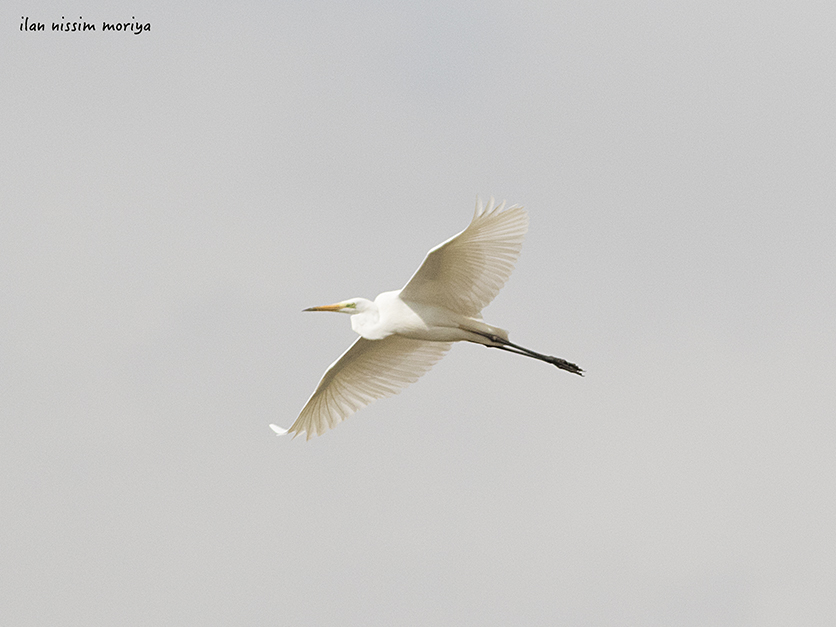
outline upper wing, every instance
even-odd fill
[[[314,435],[320,435],[377,399],[394,395],[426,373],[450,348],[453,343],[416,340],[393,335],[381,340],[369,340],[359,337],[344,354],[327,369],[316,389],[289,430],[296,435],[305,430],[308,440]],[[279,428],[272,427],[280,434],[285,432]]]
[[[505,203],[497,207],[492,197],[486,208],[478,200],[472,221],[465,230],[430,250],[419,268],[400,292],[400,297],[405,300],[437,304],[467,316],[475,316],[494,299],[510,275],[521,250],[523,240],[528,228],[528,216],[524,209],[516,205],[504,210]]]

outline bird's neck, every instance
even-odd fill
[[[373,340],[382,339],[388,334],[381,333],[379,309],[374,303],[369,302],[361,312],[351,315],[351,325],[353,330],[362,337]]]

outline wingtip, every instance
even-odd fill
[[[505,200],[498,207],[496,204],[495,197],[491,195],[487,204],[483,204],[479,196],[477,194],[476,201],[476,205],[474,215],[474,219],[481,216],[503,211],[505,204]]]
[[[284,429],[274,424],[270,424],[269,427],[275,432],[277,436],[282,436],[287,434],[289,430],[288,429]]]

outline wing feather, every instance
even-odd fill
[[[511,274],[515,263],[519,255],[528,226],[527,212],[521,207],[515,205],[505,210],[505,203],[496,206],[493,197],[486,207],[478,200],[472,221],[465,230],[430,250],[422,264],[401,291],[400,296],[404,300],[437,304],[467,316],[475,316],[494,299]]]
[[[295,435],[305,431],[309,440],[313,435],[321,435],[375,400],[394,395],[417,380],[439,361],[450,348],[453,343],[422,341],[394,335],[381,340],[368,340],[360,337],[326,371],[316,389],[289,430]],[[277,434],[284,431],[276,428]]]

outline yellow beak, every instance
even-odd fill
[[[340,311],[343,307],[343,303],[336,303],[330,305],[320,306],[303,309],[303,311]]]

